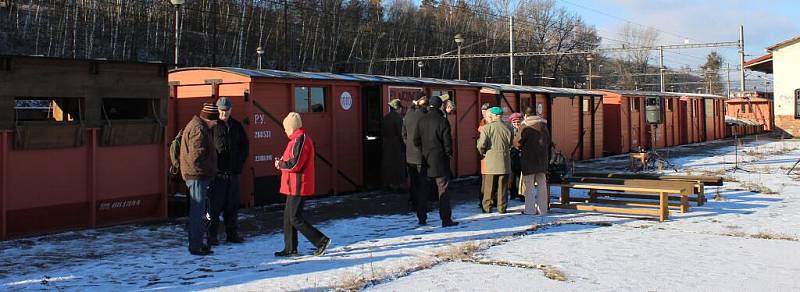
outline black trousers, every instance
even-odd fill
[[[285,251],[296,251],[298,246],[298,231],[304,235],[315,247],[319,247],[325,235],[306,221],[304,219],[302,215],[303,211],[303,207],[305,200],[302,196],[287,196],[284,213],[284,231]]]
[[[219,227],[219,217],[222,213],[227,236],[233,236],[237,235],[238,229],[238,212],[240,204],[240,194],[241,190],[240,179],[240,175],[236,174],[218,174],[212,182],[210,194],[211,208],[210,214],[211,218],[209,229],[209,237],[216,238]]]
[[[429,184],[434,184],[438,193],[439,203],[439,212],[440,218],[443,223],[447,223],[452,222],[452,211],[450,203],[450,195],[448,190],[450,179],[449,177],[426,177]]]
[[[413,205],[419,221],[423,222],[427,220],[428,204],[428,198],[430,195],[432,187],[424,172],[423,168],[421,164],[408,164],[408,172],[410,180],[410,192]]]

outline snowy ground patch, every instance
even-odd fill
[[[673,211],[668,222],[660,223],[652,218],[560,210],[543,217],[520,215],[521,203],[514,201],[508,214],[481,214],[474,200],[455,205],[454,216],[462,224],[454,228],[441,228],[437,213],[431,212],[428,226],[418,226],[412,213],[340,217],[316,225],[334,240],[328,255],[321,257],[276,258],[271,254],[283,247],[282,233],[278,229],[250,236],[244,245],[220,245],[211,257],[193,257],[187,253],[184,226],[175,223],[144,226],[133,225],[72,232],[0,242],[0,290],[232,290],[311,290],[364,289],[378,291],[553,291],[697,291],[718,290],[783,291],[800,289],[800,193],[800,175],[786,173],[800,155],[800,142],[761,139],[739,146],[738,159],[731,141],[676,147],[669,156],[684,174],[725,176],[727,181],[723,187],[706,187],[708,202],[703,206],[692,205],[690,213],[682,214]],[[597,170],[615,170],[627,163],[624,159],[610,158],[586,163]],[[323,211],[347,203],[344,198],[330,198],[310,205]],[[312,248],[308,242],[301,240],[301,253],[310,255]],[[461,194],[475,199],[477,190],[460,188]],[[736,161],[749,172],[728,172]]]

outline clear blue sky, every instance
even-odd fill
[[[627,21],[637,25],[649,26],[660,30],[659,44],[682,44],[687,37],[691,43],[708,42],[731,41],[738,40],[739,25],[744,25],[745,35],[745,49],[748,59],[764,54],[767,46],[800,35],[800,1],[794,0],[759,1],[725,0],[695,1],[677,0],[555,0],[556,5],[581,16],[587,24],[595,26],[604,40],[603,46],[619,47],[621,43],[610,39],[621,39],[620,32]],[[670,67],[678,67],[686,65],[697,67],[712,49],[686,49],[665,54],[665,64]],[[734,65],[738,65],[738,54],[736,48],[721,48],[716,49],[726,60]]]

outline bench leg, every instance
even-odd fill
[[[570,188],[561,186],[560,197],[560,203],[565,206],[570,204],[570,196],[569,191],[570,193]]]
[[[596,202],[597,197],[597,191],[595,190],[590,190],[589,193],[589,202]]]
[[[659,221],[662,222],[667,220],[669,215],[668,204],[668,193],[663,192],[659,194],[659,206],[660,212],[659,211],[660,218],[659,216]]]
[[[705,204],[706,200],[706,198],[704,192],[704,184],[700,183],[698,186],[697,197],[698,195],[698,206],[702,206]]]
[[[680,209],[681,213],[687,213],[689,209],[689,202],[688,195],[686,195],[682,194],[680,198]]]

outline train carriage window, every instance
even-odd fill
[[[746,111],[746,107],[744,103],[742,103],[741,106],[740,112],[743,113],[747,112]]]
[[[15,99],[15,120],[20,122],[29,121],[39,121],[62,122],[68,123],[80,121],[84,107],[81,98],[37,98],[19,97]]]
[[[670,99],[667,99],[667,110],[670,112],[674,111],[673,110],[673,104],[674,100]]]
[[[326,104],[326,92],[325,88],[319,87],[296,87],[294,97],[294,111],[298,113],[319,112],[326,112],[327,109]]]
[[[156,120],[160,116],[161,108],[159,99],[149,98],[104,98],[102,102],[102,115],[105,120]]]

